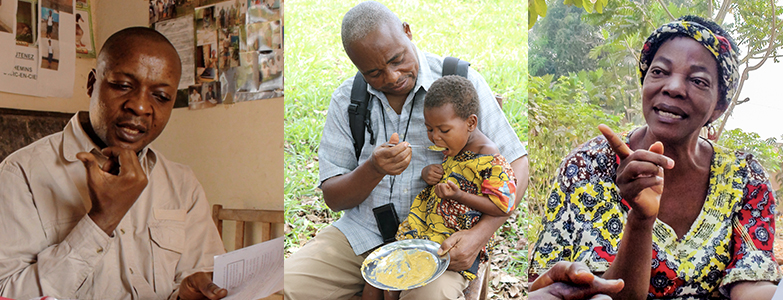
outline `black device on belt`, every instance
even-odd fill
[[[372,209],[376,220],[376,222],[383,239],[383,242],[386,243],[395,241],[395,236],[399,226],[399,220],[395,209],[393,203],[389,203]]]

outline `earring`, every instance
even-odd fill
[[[714,125],[715,124],[710,123],[707,127],[707,137],[709,140],[716,141],[718,137],[717,136],[717,130]]]

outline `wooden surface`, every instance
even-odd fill
[[[222,240],[223,236],[223,220],[236,222],[234,242],[235,249],[239,249],[249,245],[245,245],[245,228],[246,222],[253,222],[261,224],[261,242],[266,241],[271,239],[271,230],[272,224],[277,223],[284,224],[284,212],[280,210],[237,209],[224,209],[222,205],[216,204],[213,207],[212,216]]]
[[[284,298],[282,292],[278,292],[278,293],[271,295],[270,296],[265,298],[259,299],[257,300],[283,300]]]
[[[224,209],[222,205],[214,204],[212,212],[212,218],[216,225],[221,238],[223,238],[222,224],[223,220],[232,221],[236,221],[235,242],[235,250],[250,245],[245,245],[244,238],[244,234],[246,222],[254,222],[261,223],[263,227],[262,236],[262,242],[267,241],[271,239],[271,225],[274,223],[284,223],[284,212],[280,210],[236,209]],[[258,300],[284,300],[282,291]]]

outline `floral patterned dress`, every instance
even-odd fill
[[[515,207],[515,179],[512,169],[501,154],[489,155],[479,154],[469,151],[463,151],[454,157],[446,157],[442,163],[444,174],[440,182],[444,183],[448,181],[456,183],[462,191],[486,197],[503,211],[508,213]],[[427,186],[414,200],[409,215],[400,225],[396,236],[397,240],[408,239],[426,239],[441,243],[448,237],[456,231],[470,228],[480,219],[481,213],[451,199],[440,199],[435,193],[434,186]],[[480,255],[480,263],[487,262],[487,246]],[[470,280],[475,279],[475,274],[463,270],[461,274]]]
[[[773,254],[775,202],[766,175],[757,161],[750,155],[738,151],[732,152],[713,145],[714,153],[711,162],[708,195],[699,215],[687,233],[680,239],[669,225],[656,219],[652,234],[651,279],[648,298],[691,299],[728,298],[727,285],[740,281],[778,281],[782,276]],[[561,260],[584,262],[593,272],[605,272],[616,256],[630,206],[620,195],[614,182],[619,159],[602,136],[588,142],[566,157],[558,170],[556,182],[546,204],[543,226],[531,258],[531,280]]]

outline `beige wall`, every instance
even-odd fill
[[[204,187],[207,196],[211,204],[222,204],[227,208],[283,209],[283,98],[277,98],[220,106],[209,109],[193,111],[182,108],[174,110],[167,126],[162,135],[152,145],[171,160],[189,165],[194,171]],[[94,14],[93,19],[95,42],[98,49],[109,36],[120,29],[131,26],[146,26],[148,21],[148,0],[91,0]],[[74,96],[69,99],[31,97],[0,92],[0,107],[31,110],[73,112],[89,109],[89,99],[86,94],[86,82],[88,73],[95,64],[95,59],[76,59]],[[257,242],[261,231],[250,228],[246,233],[251,242]],[[227,240],[231,240],[233,224],[224,224]],[[277,236],[282,236],[282,227],[275,229]]]

